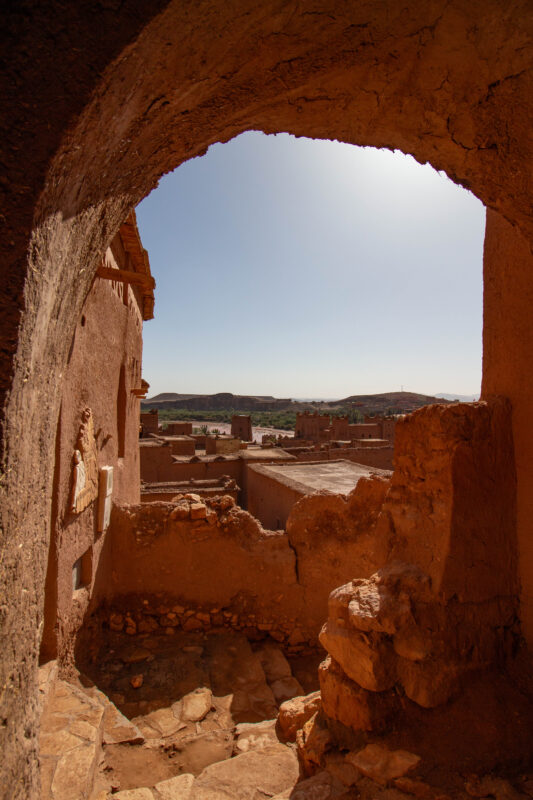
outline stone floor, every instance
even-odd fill
[[[531,770],[513,776],[453,774],[453,763],[447,773],[436,772],[422,746],[408,753],[399,741],[362,741],[354,750],[336,751],[319,715],[316,692],[308,699],[299,697],[317,689],[317,665],[322,655],[286,660],[278,644],[269,640],[252,644],[240,633],[223,630],[206,633],[188,632],[132,637],[110,632],[73,684],[58,680],[53,662],[40,670],[42,800],[295,800],[469,800],[473,797],[495,800],[531,800],[533,789]],[[278,721],[280,703],[299,696],[284,705]]]
[[[201,774],[206,787],[211,780],[208,768],[230,759],[239,773],[242,762],[246,772],[259,769],[250,753],[260,748],[266,770],[264,782],[271,796],[286,788],[286,778],[294,784],[299,774],[294,745],[279,742],[275,721],[281,702],[317,687],[317,666],[322,655],[293,658],[292,669],[278,645],[271,640],[251,645],[243,634],[222,630],[209,633],[177,632],[171,635],[132,637],[111,631],[79,675],[79,686],[53,680],[53,667],[41,668],[43,707],[41,734],[42,800],[96,800],[110,796],[120,798],[142,787],[139,797],[170,798],[186,796],[186,787]],[[239,797],[232,787],[228,796]],[[223,778],[231,785],[231,776]],[[205,787],[205,797],[212,796]]]

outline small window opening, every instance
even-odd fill
[[[73,592],[90,585],[92,577],[92,546],[73,564],[72,571],[72,580]]]

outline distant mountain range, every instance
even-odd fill
[[[408,413],[424,406],[436,403],[450,403],[451,400],[438,398],[434,396],[402,391],[385,393],[365,395],[354,395],[335,401],[329,401],[326,405],[333,409],[337,407],[349,407],[358,409],[362,414],[397,414]]]
[[[195,411],[235,410],[244,412],[289,410],[293,411],[316,410],[326,413],[343,408],[355,408],[363,414],[408,413],[426,405],[437,403],[448,403],[462,399],[469,401],[476,398],[472,396],[443,395],[435,396],[409,392],[397,392],[363,395],[354,395],[337,400],[327,400],[307,401],[288,398],[276,398],[272,396],[240,395],[225,392],[208,395],[197,394],[162,393],[142,401],[143,409],[157,408],[162,409],[184,409]]]
[[[271,396],[243,396],[225,392],[210,395],[200,394],[190,394],[162,393],[142,401],[142,408],[177,409],[181,408],[196,411],[226,410],[233,409],[239,411],[276,411],[291,407],[291,398],[277,399]]]

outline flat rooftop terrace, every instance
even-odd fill
[[[372,475],[380,475],[388,478],[392,472],[359,464],[343,459],[333,461],[322,461],[301,463],[267,464],[255,465],[251,468],[265,475],[273,478],[305,494],[317,491],[327,491],[337,494],[345,495],[352,491],[361,477],[368,477]]]
[[[193,457],[197,461],[207,462],[225,460],[238,460],[249,461],[260,460],[264,461],[269,460],[282,460],[286,461],[295,460],[295,456],[290,455],[284,450],[280,448],[270,448],[264,449],[259,446],[257,447],[252,446],[245,449],[241,449],[231,453],[223,453],[206,455],[204,449],[196,449],[196,456],[182,456],[174,455],[173,459],[178,462],[183,463],[189,463]]]

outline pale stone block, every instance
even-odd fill
[[[280,706],[279,715],[279,724],[285,738],[290,741],[294,741],[298,730],[317,712],[320,707],[321,699],[320,691],[316,691],[308,695],[296,697],[286,701]]]
[[[141,787],[143,788],[130,789],[121,791],[112,795],[113,800],[154,800],[154,794],[149,788]]]
[[[194,691],[186,695],[182,698],[181,719],[194,722],[202,720],[206,716],[210,709],[212,704],[212,695],[211,690],[204,688],[199,688]]]
[[[192,796],[192,789],[195,778],[193,774],[183,774],[167,780],[159,782],[154,787],[159,793],[161,800],[189,800]]]
[[[193,792],[193,800],[243,800],[260,796],[272,797],[295,785],[299,774],[298,760],[293,750],[286,746],[279,744],[258,751],[251,751],[208,766],[195,780]]]
[[[91,787],[96,758],[97,748],[92,744],[86,744],[70,751],[61,757],[56,768],[52,783],[52,793],[55,800],[86,800]]]

